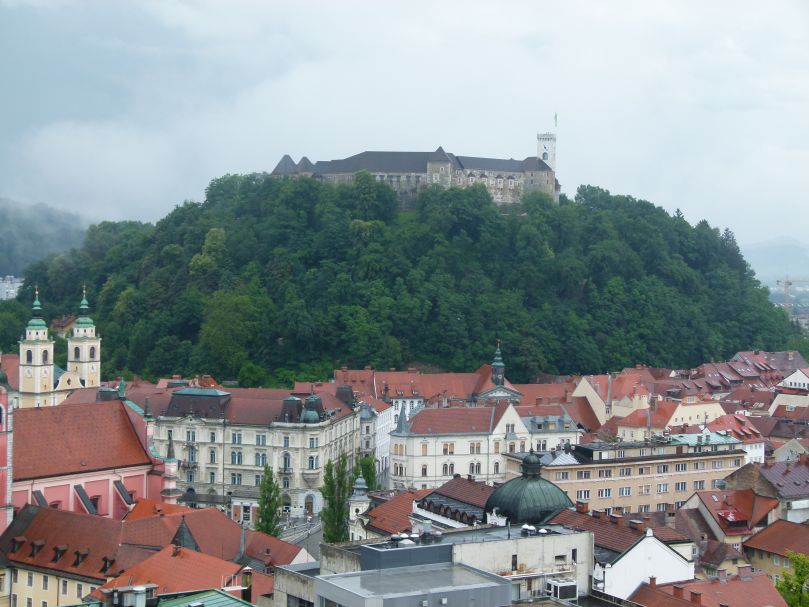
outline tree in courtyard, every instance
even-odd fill
[[[791,568],[783,571],[783,577],[776,584],[777,589],[790,607],[809,607],[809,589],[807,589],[807,582],[809,582],[809,556],[791,551],[787,551],[787,556],[790,562]]]
[[[376,470],[376,462],[374,456],[371,454],[367,454],[357,460],[357,465],[354,470],[353,477],[355,481],[361,474],[364,479],[368,490],[370,491],[378,489]]]
[[[326,463],[324,471],[324,483],[321,491],[325,502],[324,508],[321,512],[321,518],[323,522],[323,533],[324,541],[328,543],[342,542],[348,540],[348,526],[349,512],[348,501],[351,491],[351,480],[352,476],[349,472],[346,454],[342,453],[335,463],[331,459]]]
[[[279,514],[282,504],[280,487],[274,477],[272,469],[267,465],[265,465],[262,479],[259,490],[259,500],[256,527],[258,531],[277,537],[280,533],[280,516]]]

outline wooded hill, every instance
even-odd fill
[[[513,209],[497,209],[483,187],[425,191],[414,212],[398,213],[394,191],[362,173],[351,186],[329,186],[309,179],[281,180],[257,174],[224,176],[209,184],[204,202],[180,205],[155,225],[133,222],[103,223],[90,227],[82,248],[31,265],[20,301],[0,308],[0,346],[13,347],[30,310],[31,285],[38,282],[47,317],[76,311],[84,282],[101,336],[106,378],[123,371],[149,376],[207,371],[220,380],[239,379],[245,385],[266,385],[327,377],[335,366],[390,368],[419,363],[450,370],[472,370],[490,359],[500,338],[510,380],[523,382],[538,372],[601,372],[639,363],[683,368],[727,357],[739,350],[782,348],[794,332],[784,313],[771,305],[728,230],[723,233],[703,221],[694,226],[652,204],[589,186],[557,204],[542,195],[531,195]]]

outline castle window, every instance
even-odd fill
[[[542,160],[545,161],[547,161],[549,157],[547,152],[543,152],[542,156]]]
[[[437,173],[434,173],[433,176],[433,182],[436,183],[438,182],[440,177],[439,176]]]
[[[26,361],[29,365],[30,364],[33,362],[33,355],[31,350],[27,350],[26,353]]]
[[[497,181],[497,185],[498,187],[502,187],[503,185],[503,180],[502,178],[498,178]]]
[[[515,188],[514,187],[514,179],[510,178],[508,180],[508,187],[511,189]]]

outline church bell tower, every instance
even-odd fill
[[[84,387],[98,387],[100,383],[100,339],[96,334],[96,329],[93,321],[89,316],[89,306],[86,296],[86,286],[83,290],[83,295],[79,308],[79,315],[74,324],[72,334],[68,341],[68,370],[73,371],[78,375]]]
[[[54,383],[54,367],[53,362],[54,342],[49,337],[47,325],[43,319],[38,290],[36,288],[32,311],[32,316],[26,327],[25,337],[19,343],[19,365],[20,407],[27,408],[55,405]]]

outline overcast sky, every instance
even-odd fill
[[[649,200],[671,211],[679,207],[692,223],[704,218],[720,228],[730,227],[744,244],[786,235],[806,241],[809,222],[809,2],[610,1],[498,2],[318,2],[122,0],[0,0],[0,196],[76,209],[93,220],[132,218],[156,220],[185,199],[202,200],[207,182],[223,174],[271,170],[284,153],[314,160],[340,158],[365,150],[432,150],[440,145],[455,154],[521,158],[536,154],[536,133],[553,129],[558,133],[558,178],[568,196],[583,182]]]

